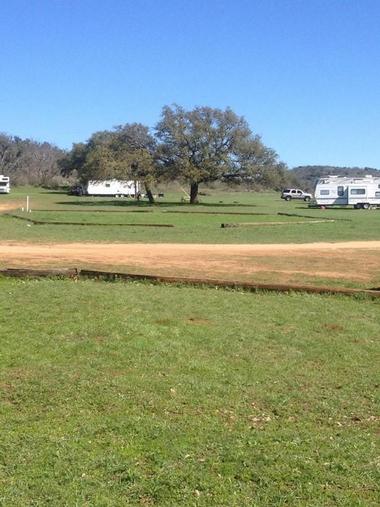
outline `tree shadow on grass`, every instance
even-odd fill
[[[320,205],[311,205],[309,206],[298,206],[294,209],[305,210],[318,210],[322,212],[325,211],[345,211],[345,212],[349,211],[353,212],[354,211],[356,212],[361,210],[357,210],[350,206],[338,207],[340,206],[326,206],[322,209]]]
[[[67,190],[42,189],[39,193],[43,194],[47,194],[64,195],[69,195],[67,191]]]
[[[193,209],[199,209],[213,207],[229,207],[233,208],[238,207],[257,207],[257,204],[245,204],[236,202],[232,203],[225,203],[222,201],[215,203],[202,203],[190,205],[189,203],[174,202],[170,201],[157,202],[152,204],[146,201],[139,201],[131,200],[133,201],[119,200],[104,200],[90,201],[83,199],[83,200],[59,202],[56,202],[57,205],[94,207],[96,206],[126,208],[136,207],[141,208],[150,208],[171,207]]]

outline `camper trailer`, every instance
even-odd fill
[[[321,206],[333,205],[348,206],[352,205],[355,208],[369,209],[375,207],[380,206],[380,177],[368,175],[364,177],[352,177],[332,176],[322,177],[317,181],[314,194],[316,203]]]
[[[8,176],[0,175],[0,193],[9,193],[10,191],[10,180]]]
[[[104,180],[94,181],[96,180],[89,181],[81,187],[83,195],[102,196],[109,196],[122,197],[126,196],[131,197],[137,197],[140,193],[140,186],[139,182],[131,180],[130,181],[113,179],[111,180]]]

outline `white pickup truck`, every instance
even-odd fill
[[[303,190],[297,189],[284,189],[281,194],[281,198],[287,201],[289,201],[293,199],[298,199],[303,200],[306,202],[310,201],[312,198],[312,194],[304,192]]]

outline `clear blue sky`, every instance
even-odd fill
[[[137,121],[152,126],[157,122],[163,105],[177,103],[190,109],[197,104],[223,108],[229,106],[247,119],[252,129],[290,165],[311,164],[351,165],[380,167],[380,0],[49,0],[1,0],[0,16],[0,132],[49,141],[68,149],[71,143],[86,140],[94,131],[111,128],[118,124]]]

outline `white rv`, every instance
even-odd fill
[[[1,175],[0,176],[0,193],[9,193],[10,191],[10,181],[9,177]]]
[[[321,206],[330,205],[343,205],[341,206],[351,205],[357,209],[359,208],[368,209],[372,207],[380,206],[380,177],[368,175],[364,177],[329,176],[320,178],[316,184],[314,196],[317,204]]]
[[[113,179],[111,180],[103,180],[95,181],[97,180],[88,181],[87,184],[83,185],[83,194],[87,195],[100,196],[110,196],[121,197],[126,196],[133,197],[137,196],[140,192],[140,186],[139,182],[131,180],[130,181]]]

